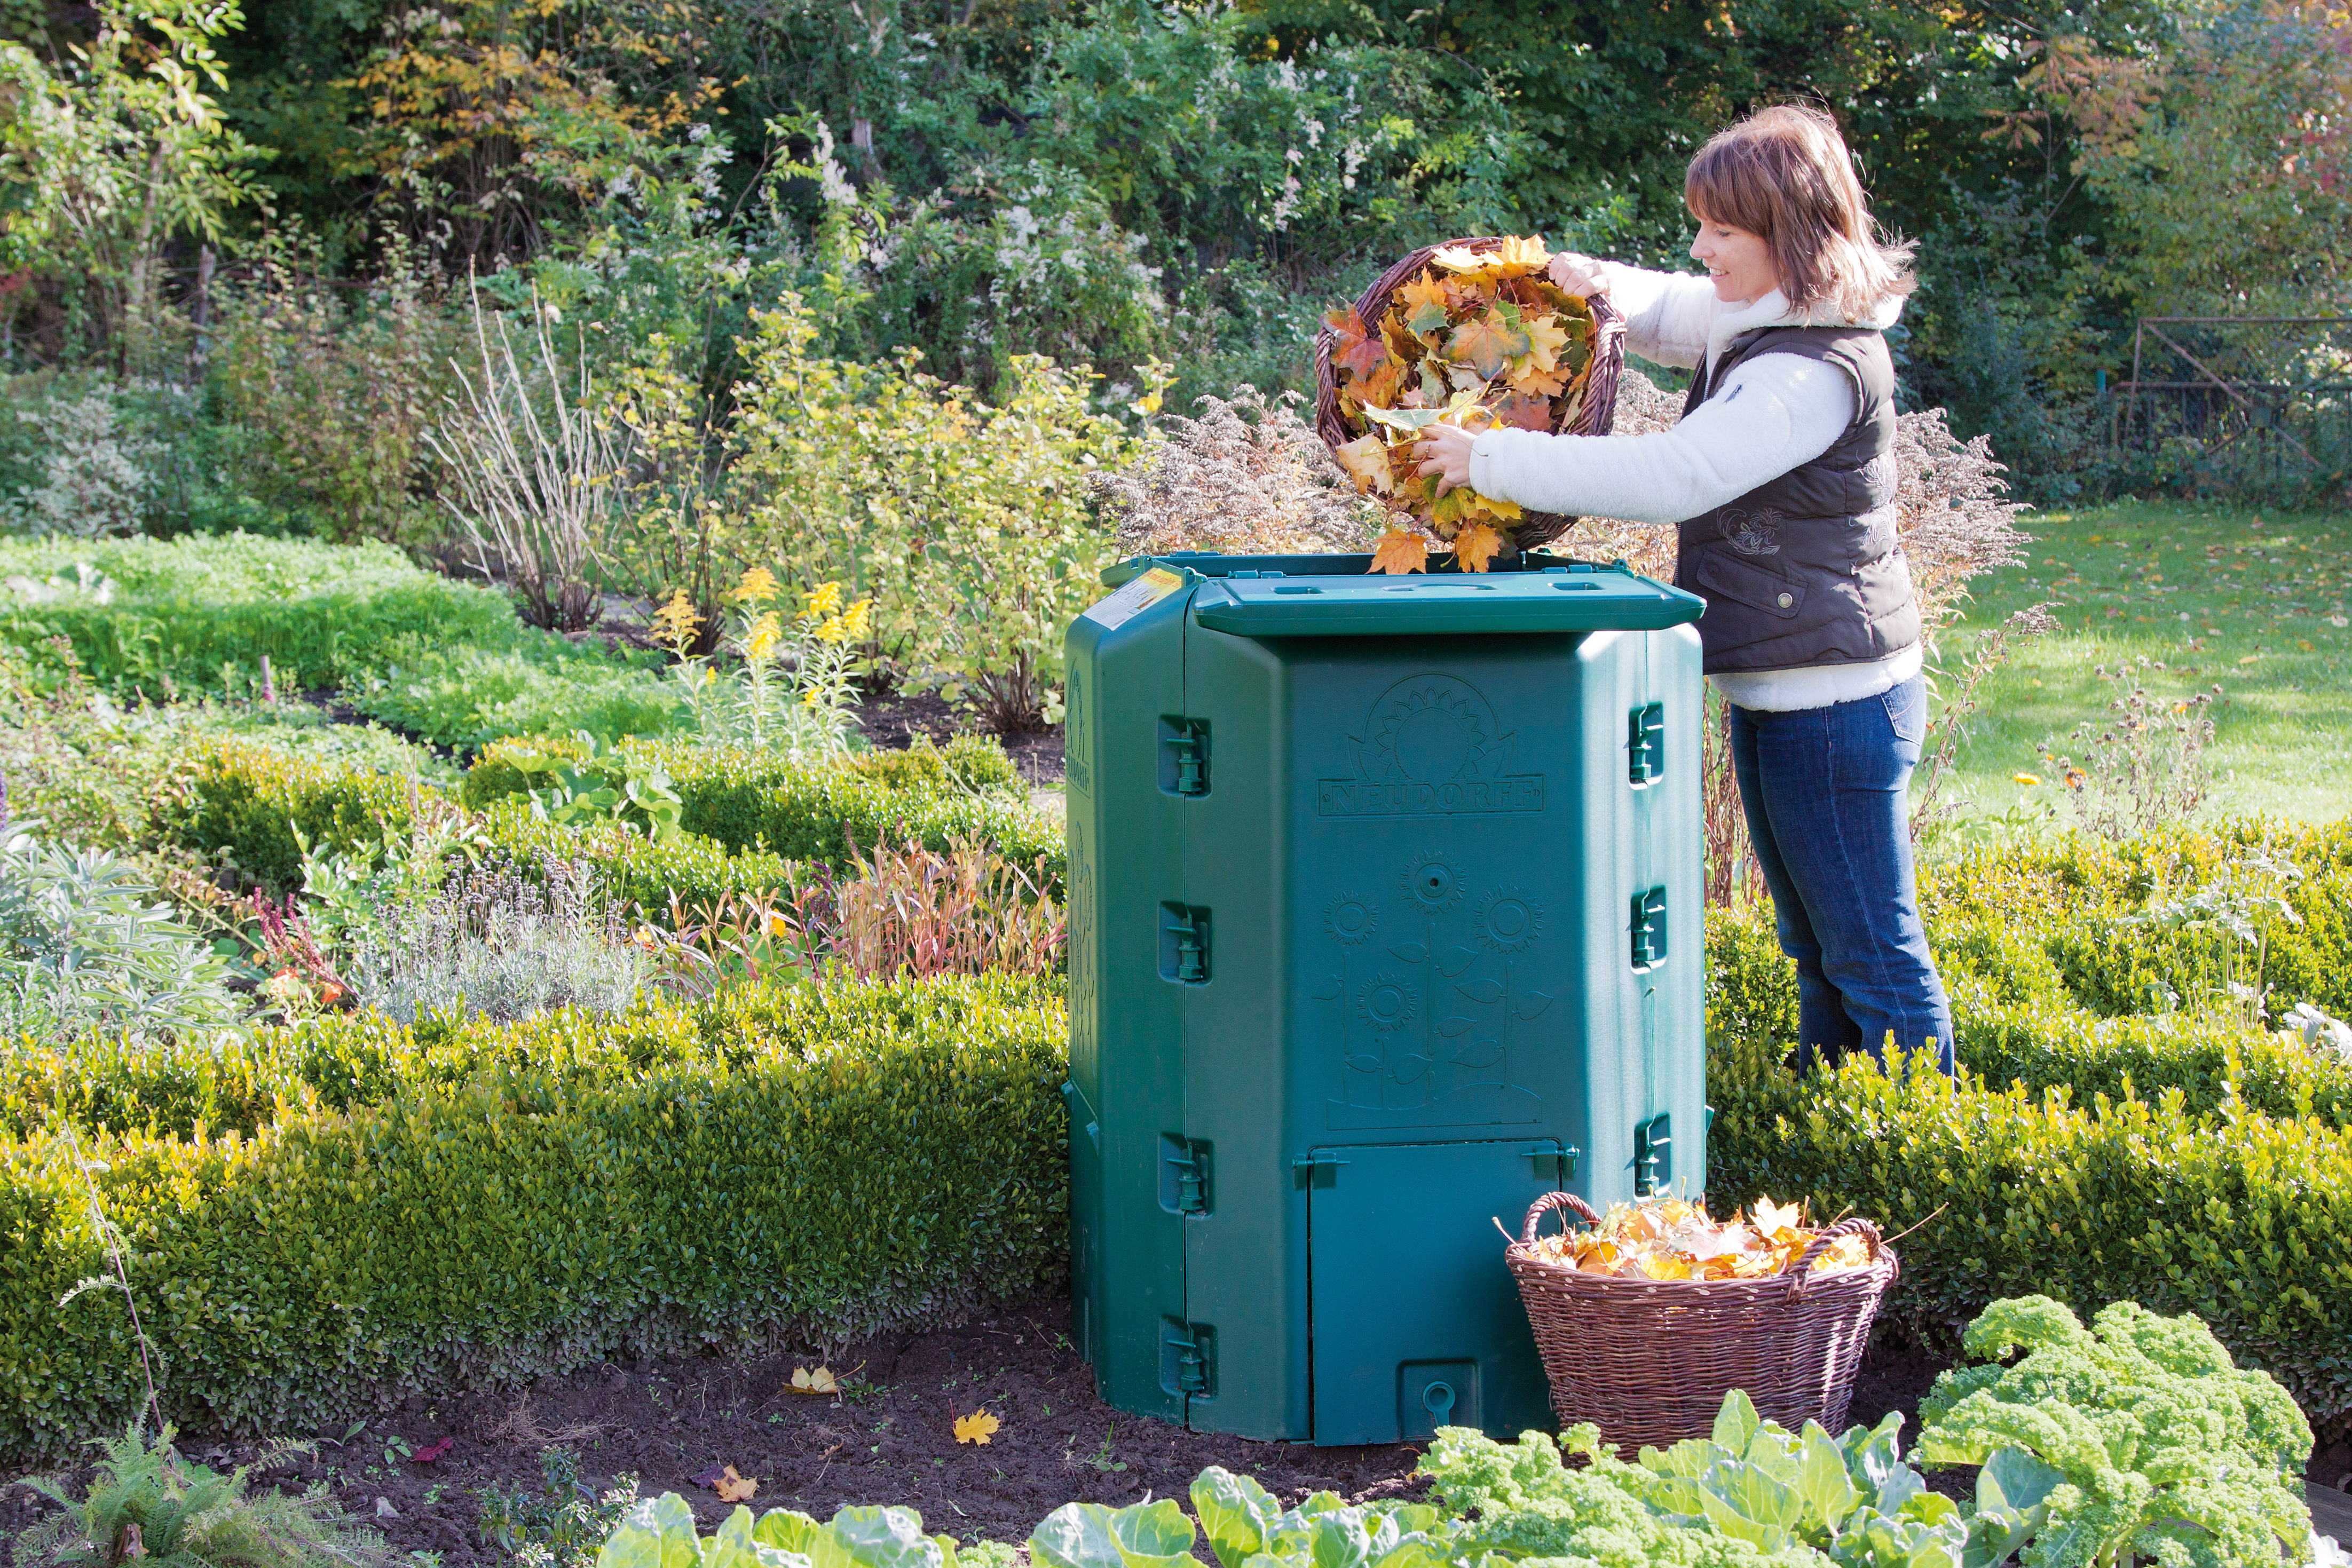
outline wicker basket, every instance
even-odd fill
[[[1882,1299],[1899,1273],[1899,1260],[1870,1221],[1853,1218],[1827,1228],[1809,1246],[1792,1271],[1750,1281],[1664,1281],[1599,1275],[1538,1258],[1531,1251],[1543,1214],[1563,1207],[1597,1224],[1595,1211],[1573,1194],[1557,1191],[1539,1199],[1528,1211],[1521,1240],[1507,1248],[1506,1260],[1519,1286],[1562,1427],[1591,1421],[1622,1451],[1707,1435],[1727,1391],[1744,1388],[1760,1415],[1794,1432],[1811,1418],[1835,1433],[1845,1424],[1855,1373]],[[1812,1275],[1811,1263],[1836,1237],[1865,1236],[1873,1260],[1864,1268]]]
[[[1593,358],[1585,400],[1572,425],[1562,427],[1559,434],[1608,434],[1612,426],[1623,360],[1624,318],[1604,293],[1589,298],[1594,328]],[[1377,278],[1355,304],[1360,320],[1374,325],[1396,290],[1425,267],[1437,248],[1461,246],[1481,252],[1500,246],[1500,235],[1453,239],[1411,252]],[[1337,378],[1331,361],[1332,329],[1327,325],[1318,334],[1315,350],[1317,382],[1317,429],[1327,444],[1335,449],[1361,433],[1349,431],[1339,411]],[[1552,541],[1566,532],[1578,519],[1570,515],[1530,511],[1511,529],[1516,547],[1522,550]]]

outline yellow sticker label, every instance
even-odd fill
[[[1108,629],[1115,629],[1185,585],[1183,574],[1163,567],[1155,567],[1133,579],[1084,613],[1084,617]]]

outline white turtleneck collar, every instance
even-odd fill
[[[1861,326],[1883,331],[1899,319],[1904,305],[1903,296],[1882,296],[1865,319],[1856,320],[1834,312],[1793,309],[1783,291],[1775,289],[1747,304],[1719,302],[1709,326],[1706,361],[1711,367],[1731,340],[1748,332],[1782,326]]]

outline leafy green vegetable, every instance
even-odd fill
[[[1968,1568],[1996,1563],[2021,1542],[2025,1568],[2105,1568],[2130,1555],[2154,1558],[2167,1568],[2250,1568],[2275,1563],[2282,1544],[2300,1552],[2311,1529],[2296,1484],[2313,1438],[2296,1405],[2267,1374],[2238,1367],[2197,1316],[2161,1317],[2129,1301],[2099,1311],[2087,1330],[2067,1307],[2042,1295],[1995,1301],[1967,1330],[1965,1352],[1988,1363],[1944,1373],[1924,1403],[1918,1456],[1928,1464],[1984,1464]]]

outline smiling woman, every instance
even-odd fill
[[[1709,140],[1688,167],[1685,199],[1699,225],[1689,253],[1708,268],[1705,281],[1564,256],[1550,262],[1549,278],[1569,292],[1610,291],[1628,318],[1627,350],[1696,371],[1682,420],[1668,432],[1583,438],[1498,427],[1475,434],[1435,425],[1419,450],[1424,475],[1538,511],[1607,516],[1678,527],[1676,585],[1708,600],[1699,628],[1708,678],[1730,703],[1734,762],[1754,845],[1801,982],[1801,1057],[1898,1044],[1950,1061],[1950,1012],[1916,914],[1906,800],[1927,721],[1918,596],[1897,535],[1895,375],[1882,330],[1896,322],[1910,287],[1908,246],[1880,240],[1836,124],[1813,109],[1765,110]]]

